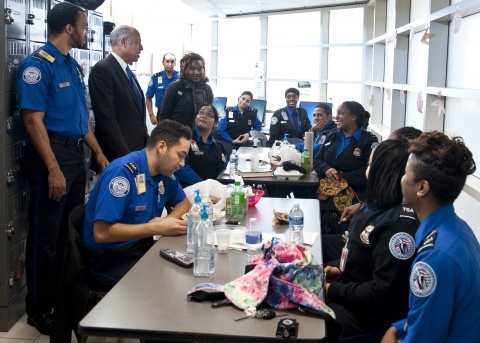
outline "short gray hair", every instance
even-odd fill
[[[133,27],[132,27],[125,25],[121,25],[113,30],[110,35],[110,38],[112,47],[114,47],[121,43],[120,42],[122,38],[129,38],[132,31],[133,31]]]

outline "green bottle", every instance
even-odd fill
[[[235,181],[235,185],[234,189],[231,194],[230,198],[231,208],[231,216],[233,220],[238,222],[238,224],[244,220],[246,213],[245,194],[241,186],[239,181]]]
[[[310,173],[310,155],[308,151],[308,148],[304,148],[304,150],[302,154],[301,155],[301,167],[303,167],[307,172],[307,174]]]

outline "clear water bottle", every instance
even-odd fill
[[[194,235],[194,268],[193,272],[194,276],[208,277],[214,274],[215,270],[215,251],[214,238],[215,234],[212,222],[208,218],[207,207],[204,203],[200,219],[200,220],[195,228]]]
[[[202,209],[201,202],[201,198],[199,194],[200,190],[196,189],[198,190],[193,191],[197,194],[194,199],[194,203],[190,209],[188,213],[188,220],[187,243],[187,253],[194,253],[194,230],[196,226],[200,219],[200,214]]]
[[[238,163],[238,156],[236,150],[237,149],[233,149],[231,155],[230,154],[229,169],[230,176],[232,179],[235,175],[237,169]]]
[[[262,242],[262,232],[257,223],[257,218],[250,218],[250,222],[246,234],[247,258],[247,264],[251,263],[255,257],[261,254]]]
[[[290,242],[299,245],[303,245],[303,234],[304,214],[300,207],[297,202],[290,211],[289,214],[290,241]]]

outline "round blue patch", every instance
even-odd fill
[[[412,269],[410,277],[410,287],[413,294],[418,297],[426,297],[432,294],[435,290],[437,281],[435,272],[431,266],[424,262],[417,262]]]
[[[406,260],[410,258],[414,255],[415,249],[415,242],[412,236],[407,233],[403,232],[399,232],[392,236],[389,243],[389,248],[392,255],[396,258],[402,260]]]
[[[130,188],[130,184],[128,180],[124,177],[114,177],[116,178],[112,179],[109,185],[109,189],[112,195],[116,197],[122,197],[126,196],[129,192]]]

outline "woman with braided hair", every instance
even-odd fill
[[[170,119],[181,123],[193,129],[194,124],[195,114],[200,108],[205,103],[211,104],[213,100],[213,93],[211,87],[205,83],[209,80],[205,74],[205,60],[201,55],[192,52],[184,55],[180,62],[180,78],[169,86],[166,91],[160,112],[159,119],[161,121],[166,119]]]

